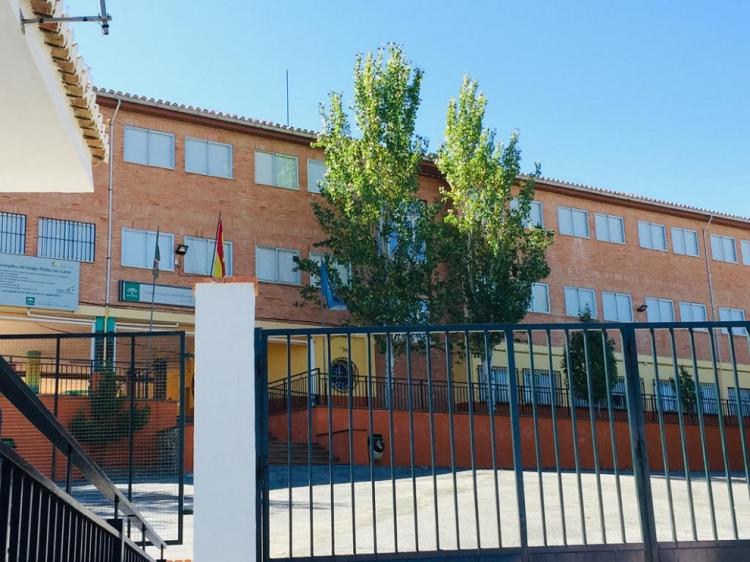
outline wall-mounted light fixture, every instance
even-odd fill
[[[636,308],[637,312],[641,312],[641,313],[646,311],[648,307],[648,305],[644,303],[645,304],[641,304],[637,309]]]
[[[184,244],[178,244],[175,250],[175,255],[180,256],[184,256],[188,252],[189,246]]]

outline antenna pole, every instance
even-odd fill
[[[286,73],[286,125],[289,126],[290,124],[289,100],[289,72],[287,68]]]

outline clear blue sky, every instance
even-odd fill
[[[108,0],[108,9],[113,16],[110,36],[104,38],[93,24],[76,24],[81,53],[92,68],[96,85],[277,122],[285,121],[284,70],[290,73],[291,125],[318,130],[318,106],[332,89],[350,96],[354,55],[393,41],[403,45],[411,59],[425,71],[419,129],[435,150],[441,141],[447,100],[455,94],[465,72],[477,80],[489,99],[487,123],[505,137],[513,128],[520,131],[526,170],[538,159],[546,176],[750,216],[750,3],[745,1],[617,2],[596,0],[497,2],[343,1],[246,1]],[[76,15],[98,10],[96,0],[70,0],[67,4]]]

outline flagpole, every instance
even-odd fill
[[[158,248],[160,231],[160,227],[157,227],[155,254],[152,272],[152,290],[150,310],[149,328],[149,332],[153,331],[154,310],[155,304],[155,293],[156,281],[158,276],[158,272],[160,257]],[[150,339],[149,341],[149,348],[150,346]]]
[[[213,273],[216,259],[218,252],[219,230],[221,223],[221,210],[220,210],[218,218],[216,230],[215,235],[214,245],[214,249],[210,271],[211,276],[213,277]]]

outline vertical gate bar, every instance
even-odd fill
[[[49,537],[50,507],[49,492],[44,489],[40,489],[40,504],[39,511],[40,515],[39,520],[39,527],[37,549],[33,554],[38,560],[48,560],[47,550],[47,546],[49,543]]]
[[[292,420],[291,359],[291,337],[288,333],[286,337],[287,370],[286,377],[287,427],[287,476],[288,496],[287,500],[288,522],[288,550],[290,558],[294,556],[293,549],[293,515],[292,508],[293,504],[292,499],[292,440],[291,436],[292,430]]]
[[[177,518],[178,522],[177,537],[178,542],[182,544],[184,537],[184,514],[185,458],[185,442],[186,392],[185,385],[186,337],[185,332],[180,332],[178,341],[179,349],[179,385],[178,396],[179,402],[178,409],[178,457],[177,461],[178,465],[178,509]]]
[[[413,399],[413,393],[412,389],[413,385],[412,371],[411,344],[412,333],[406,332],[406,360],[407,390],[407,396],[409,427],[409,444],[410,466],[412,485],[412,502],[415,544],[415,550],[419,553],[419,536],[416,477],[415,467],[414,428]]]
[[[618,509],[618,513],[620,521],[620,530],[622,543],[627,543],[625,526],[620,473],[618,459],[618,455],[617,436],[615,428],[612,404],[612,381],[608,363],[605,354],[604,367],[606,396],[611,445],[611,451],[617,498]],[[602,337],[602,349],[606,352],[608,341],[607,333],[606,329],[602,329],[601,333]]]
[[[394,464],[394,422],[393,413],[394,405],[393,388],[394,380],[393,376],[394,356],[392,336],[391,332],[386,332],[386,342],[387,362],[386,369],[387,375],[386,379],[387,395],[387,399],[386,404],[388,411],[389,443],[389,456],[392,503],[394,546],[395,553],[399,551],[398,546],[398,518]]]
[[[678,420],[681,442],[681,450],[688,495],[693,541],[697,540],[697,530],[694,501],[692,490],[692,481],[689,464],[689,460],[687,448],[687,441],[682,403],[683,401],[680,386],[677,382],[680,376],[677,357],[677,350],[675,338],[674,328],[669,328],[674,377],[677,400],[680,405],[677,409]],[[657,394],[657,406],[659,413],[661,408],[660,388],[660,384],[658,376],[658,364],[657,362],[656,372]],[[672,511],[673,528],[674,526],[674,515]],[[677,542],[677,537],[675,533],[673,539]],[[651,336],[653,341],[653,330]],[[653,342],[652,347],[656,348]]]
[[[695,344],[695,336],[693,327],[688,329],[690,340],[691,357],[693,370],[695,375],[694,384],[697,402],[696,406],[698,417],[701,449],[710,510],[710,518],[713,536],[714,541],[718,536],[716,520],[712,481],[708,456],[706,445],[705,428],[703,412],[703,401],[702,392],[700,386],[700,378],[697,361],[697,354]]]
[[[435,445],[434,417],[433,412],[433,386],[432,373],[431,350],[431,341],[432,333],[425,330],[426,350],[427,388],[428,416],[428,422],[430,445],[430,452],[431,472],[433,488],[433,505],[435,525],[436,550],[440,551],[439,514],[437,484]]]
[[[567,328],[564,332],[567,379],[569,402],[569,409],[571,418],[572,436],[575,469],[577,482],[578,499],[579,507],[579,514],[582,532],[583,545],[588,544],[587,535],[585,513],[585,507],[583,499],[583,494],[580,464],[580,456],[578,444],[577,421],[577,413],[576,394],[572,376],[572,364],[570,354],[570,334]]]
[[[349,429],[348,433],[349,457],[349,469],[351,502],[352,532],[352,542],[353,554],[357,554],[356,514],[354,472],[353,473],[354,461],[353,422],[353,386],[355,382],[352,370],[351,337],[351,332],[347,330],[347,356],[349,377],[348,390],[348,423]]]
[[[61,338],[57,336],[55,344],[55,382],[53,400],[53,412],[55,419],[59,419],[59,398],[60,376],[60,362],[61,342]],[[54,482],[56,479],[56,464],[57,450],[53,442],[51,445],[51,478]],[[89,385],[92,383],[89,380]]]
[[[745,473],[745,480],[750,498],[750,469],[748,465],[748,453],[746,443],[744,424],[744,416],[741,404],[739,378],[735,350],[734,339],[731,335],[728,337],[730,353],[730,359],[732,366],[733,378],[735,385],[735,399],[737,410],[738,426],[740,435],[740,439],[743,456],[743,461]]]
[[[658,421],[664,476],[667,489],[667,497],[670,519],[670,525],[673,541],[677,542],[676,522],[674,508],[673,492],[672,488],[667,445],[664,427],[663,405],[661,393],[661,379],[660,379],[655,332],[653,328],[649,328],[649,336],[652,354],[652,360],[654,367],[654,372],[656,388],[657,417]],[[688,486],[689,498],[692,519],[694,525],[694,512],[688,467],[686,464],[686,481]],[[678,416],[681,412],[681,406],[678,409]],[[683,455],[686,463],[686,451]],[[683,437],[683,445],[686,443]]]
[[[40,510],[41,508],[40,501],[42,493],[42,488],[36,485],[36,482],[30,481],[30,488],[31,516],[29,522],[29,534],[27,554],[26,555],[29,560],[37,560],[37,555],[38,540],[40,528]]]
[[[451,464],[451,470],[453,489],[453,495],[456,541],[456,548],[460,550],[460,533],[456,467],[455,452],[455,431],[453,415],[453,391],[452,368],[452,352],[449,332],[445,330],[446,377],[447,385],[447,404],[449,424],[449,437]]]
[[[484,366],[486,370],[487,386],[487,406],[489,414],[490,432],[490,441],[495,498],[495,512],[498,537],[498,547],[502,549],[502,536],[500,510],[500,502],[499,485],[497,465],[496,444],[495,421],[494,413],[495,407],[495,390],[491,375],[492,371],[492,354],[489,342],[491,337],[486,329],[483,332],[484,356]]]
[[[307,366],[308,394],[306,402],[307,428],[307,453],[308,475],[308,505],[310,556],[314,556],[313,510],[313,487],[312,464],[312,400],[312,389],[310,384],[312,369],[312,336],[307,333],[307,344],[306,348],[307,356]],[[317,393],[317,386],[315,390]]]
[[[377,527],[376,504],[375,494],[374,463],[373,439],[374,431],[373,406],[372,401],[373,397],[372,380],[372,341],[371,334],[369,331],[366,336],[367,354],[367,396],[368,418],[368,426],[369,434],[368,441],[369,473],[371,493],[371,508],[373,532],[373,550],[374,554],[378,554]]]
[[[603,498],[601,482],[600,466],[598,448],[597,417],[594,408],[593,381],[592,378],[590,352],[588,340],[590,331],[584,328],[582,331],[584,354],[584,364],[586,375],[588,400],[589,404],[589,417],[592,443],[591,441],[598,498],[598,503],[602,543],[607,544],[606,528],[604,518]],[[605,364],[607,360],[606,349],[606,341],[603,350],[603,358]]]
[[[654,517],[653,499],[651,487],[649,465],[645,437],[644,413],[641,394],[635,329],[631,326],[623,325],[620,329],[625,366],[626,398],[628,413],[628,422],[632,447],[633,465],[635,485],[638,498],[640,521],[644,548],[645,562],[658,562],[659,554]]]
[[[732,484],[731,468],[729,463],[724,415],[720,398],[721,392],[717,363],[717,351],[714,330],[709,327],[709,334],[711,355],[714,384],[716,389],[717,407],[717,419],[719,427],[720,438],[724,468],[724,472],[727,483],[727,489],[733,533],[733,538],[738,540],[738,531],[736,513],[736,509]],[[728,337],[733,337],[731,330],[728,330]]]
[[[136,342],[135,336],[130,336],[130,369],[128,370],[129,378],[128,382],[129,402],[128,431],[128,476],[127,497],[129,501],[132,501],[134,469],[134,445],[135,423],[135,349]],[[127,531],[129,536],[131,523],[129,517],[127,520]],[[150,370],[153,364],[149,364],[146,368]],[[106,346],[107,341],[106,338],[102,338]],[[151,334],[147,337],[151,338]],[[109,364],[106,368],[110,368]],[[111,366],[113,370],[116,368]]]
[[[551,409],[554,454],[558,488],[558,494],[560,503],[561,521],[563,541],[563,545],[567,546],[567,533],[563,490],[562,477],[560,462],[559,439],[557,424],[557,406],[558,394],[555,385],[552,345],[552,337],[551,330],[547,327],[546,332],[548,367],[550,374],[550,394],[552,398]]]
[[[466,372],[467,376],[469,425],[470,465],[472,473],[472,478],[474,509],[475,531],[477,542],[477,548],[481,548],[481,539],[479,517],[476,460],[474,414],[473,409],[474,395],[472,371],[472,357],[473,351],[470,337],[468,331],[464,331],[464,337],[466,352]]]
[[[521,550],[521,559],[525,561],[529,560],[528,545],[527,518],[526,513],[523,466],[523,461],[521,447],[520,417],[518,387],[516,375],[515,352],[512,330],[506,328],[505,332],[507,360],[509,373],[511,432],[517,504],[519,522],[519,534]]]
[[[332,376],[331,369],[332,365],[331,348],[331,335],[329,332],[326,336],[326,350],[327,354],[326,358],[327,372],[327,411],[328,417],[327,421],[328,425],[328,457],[329,479],[330,507],[330,532],[331,556],[335,556],[335,540],[334,531],[335,527],[334,484],[333,459],[333,420],[332,403],[333,399]]]
[[[266,561],[270,559],[270,522],[269,499],[268,438],[268,338],[266,333],[260,328],[255,328],[256,381],[255,393],[256,419],[255,435],[256,449],[256,518],[259,524],[261,539],[256,542],[256,558],[260,561]]]
[[[539,491],[539,497],[541,509],[541,516],[543,539],[543,545],[547,547],[548,541],[547,536],[546,509],[544,495],[540,448],[539,447],[539,425],[536,394],[536,374],[533,344],[533,330],[527,330],[529,361],[530,370],[531,390],[532,409],[535,458]],[[551,378],[552,373],[548,374]]]
[[[72,449],[70,444],[68,444],[66,454],[66,467],[65,488],[65,492],[69,494],[71,493],[72,479],[72,461],[71,457],[72,453]]]

